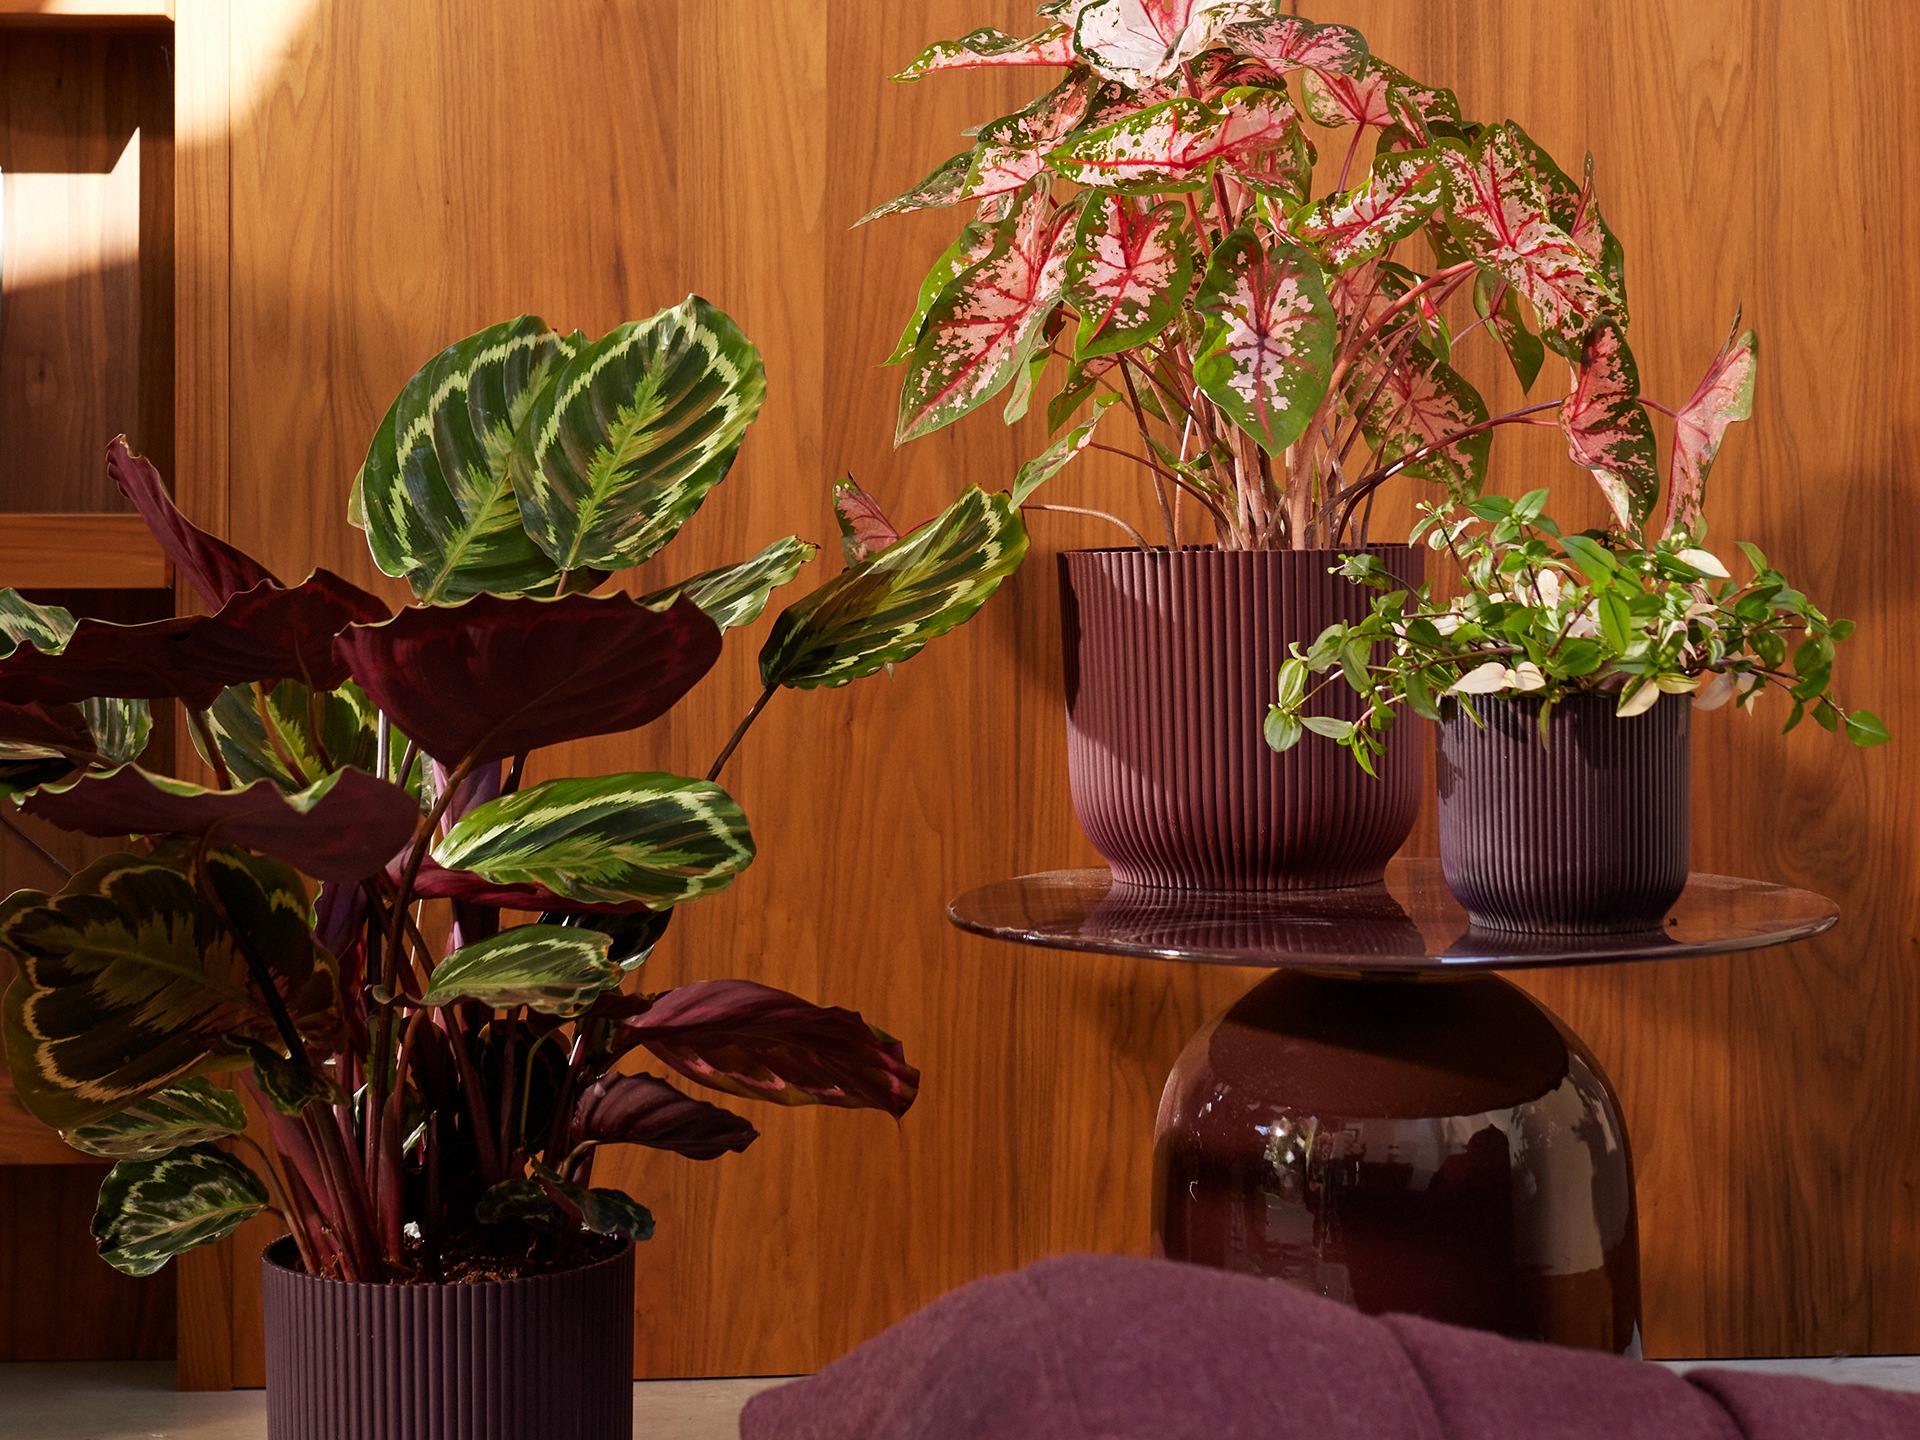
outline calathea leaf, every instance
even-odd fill
[[[1009,497],[970,487],[940,515],[863,563],[854,565],[782,613],[760,654],[760,670],[763,683],[803,689],[844,685],[918,653],[926,643],[966,622],[1021,563],[1028,547],[1027,531]]]
[[[645,901],[595,902],[570,899],[531,882],[509,884],[497,883],[475,873],[442,868],[430,854],[424,858],[413,889],[420,898],[446,898],[470,905],[584,916],[584,923],[592,928],[599,917],[619,917],[649,913]],[[389,876],[397,881],[402,866],[397,861],[389,866]]]
[[[1291,232],[1324,261],[1329,269],[1339,270],[1378,256],[1395,242],[1419,230],[1440,202],[1444,191],[1443,170],[1438,158],[1431,150],[1381,154],[1366,182],[1345,194],[1330,196],[1301,214]]]
[[[713,1159],[725,1153],[744,1151],[759,1135],[753,1124],[724,1108],[686,1096],[658,1078],[647,1075],[609,1075],[584,1091],[574,1114],[572,1143],[634,1144],[671,1151],[694,1159]]]
[[[1572,236],[1553,221],[1543,189],[1528,166],[1510,125],[1488,130],[1469,157],[1447,146],[1436,150],[1447,170],[1447,218],[1452,233],[1477,263],[1506,280],[1534,308],[1542,329],[1564,353],[1573,353],[1596,317],[1618,313],[1619,303],[1611,284]]]
[[[625,972],[609,959],[610,938],[590,929],[535,924],[516,927],[456,951],[437,966],[422,1004],[439,1007],[465,998],[498,1010],[523,1005],[545,1014],[571,1016],[587,1008],[602,993],[618,985]]]
[[[89,699],[81,702],[80,707],[96,751],[104,758],[116,764],[130,763],[143,753],[151,736],[152,726],[151,710],[145,700]]]
[[[510,473],[526,529],[564,572],[593,568],[616,570],[640,564],[666,544],[731,468],[742,440],[765,398],[765,376],[759,353],[727,315],[696,295],[646,321],[623,325],[564,362],[537,396],[515,439]]]
[[[228,925],[199,893],[187,872],[188,849],[176,843],[145,856],[112,855],[76,874],[57,896],[22,891],[0,911],[0,943],[17,961],[17,973],[6,997],[6,1051],[17,1094],[38,1119],[67,1131],[115,1114],[184,1077],[230,1066],[234,1038],[271,1039],[278,1032]],[[337,982],[331,958],[315,948],[307,924],[307,898],[296,874],[274,861],[236,851],[214,850],[205,853],[206,882],[264,963],[302,1036],[324,1043],[337,1031]]]
[[[957,40],[939,42],[927,48],[905,69],[892,79],[908,83],[935,72],[989,67],[1028,66],[1066,66],[1075,60],[1068,26],[1054,25],[1034,36],[1021,39],[990,28],[978,29]]]
[[[1159,191],[1202,188],[1216,165],[1224,165],[1242,179],[1261,188],[1298,190],[1311,161],[1296,112],[1283,92],[1249,87],[1228,91],[1213,102],[1184,97],[1167,100],[1100,127],[1077,132],[1049,153],[1051,166],[1066,178],[1095,188],[1143,188]]]
[[[196,1077],[155,1092],[128,1109],[66,1132],[62,1138],[73,1148],[86,1154],[113,1159],[138,1159],[159,1157],[183,1146],[212,1143],[245,1132],[247,1122],[244,1108],[236,1094]]]
[[[123,1160],[114,1167],[101,1187],[93,1228],[102,1258],[119,1271],[136,1276],[152,1274],[178,1254],[225,1238],[249,1219],[265,1210],[269,1202],[265,1187],[246,1165],[210,1145],[190,1145],[165,1156]]]
[[[876,501],[856,484],[849,474],[835,483],[833,498],[835,516],[841,535],[843,555],[848,565],[855,565],[895,543],[901,537]]]
[[[62,828],[95,836],[141,834],[217,835],[221,841],[274,855],[315,878],[349,884],[378,872],[412,835],[421,814],[409,793],[350,766],[329,774],[300,791],[288,794],[266,779],[236,790],[212,790],[128,766],[40,789],[22,804],[27,812]]]
[[[108,445],[108,474],[124,497],[132,503],[175,568],[212,610],[224,606],[233,596],[267,583],[278,587],[278,580],[263,566],[244,553],[193,525],[175,506],[154,466],[144,457],[132,455],[123,435]]]
[[[0,657],[12,655],[22,644],[45,653],[56,652],[63,647],[77,625],[71,613],[58,606],[43,606],[27,600],[14,589],[0,590]]]
[[[1075,345],[1076,360],[1114,353],[1148,342],[1164,331],[1188,296],[1193,278],[1192,251],[1181,208],[1175,201],[1156,205],[1149,199],[1113,194],[1097,196],[1088,204],[1077,229],[1074,249],[1063,273],[1064,299],[1081,318]]]
[[[336,652],[374,702],[429,755],[451,765],[467,758],[479,764],[564,741],[636,728],[666,712],[710,669],[722,646],[719,628],[685,596],[658,612],[624,595],[590,597],[574,595],[552,600],[482,596],[452,607],[410,607],[385,624],[353,627],[336,639]]]
[[[1618,324],[1603,318],[1590,331],[1578,360],[1572,364],[1572,390],[1559,413],[1572,460],[1590,471],[1601,487],[1623,530],[1639,535],[1658,495],[1657,444],[1649,416],[1640,400],[1638,369]]]
[[[1016,506],[1023,504],[1043,484],[1057,474],[1087,447],[1102,416],[1119,397],[1108,395],[1099,398],[1090,417],[1058,440],[1039,456],[1023,465],[1017,473],[1011,493],[1012,503]]]
[[[1348,381],[1347,392],[1378,466],[1390,465],[1489,419],[1487,407],[1477,391],[1458,372],[1411,339],[1389,351],[1379,346],[1365,353]],[[1445,485],[1454,496],[1469,498],[1478,494],[1485,475],[1493,435],[1488,429],[1406,464],[1403,473]]]
[[[1059,298],[1063,271],[1071,249],[1076,207],[1054,207],[1043,180],[1024,191],[995,233],[994,246],[988,257],[952,280],[930,308],[920,339],[908,360],[901,397],[896,444],[928,434],[974,410],[1004,388],[1028,358]]]
[[[616,1048],[645,1047],[665,1063],[696,1082],[726,1093],[788,1105],[822,1104],[847,1108],[878,1108],[897,1117],[905,1113],[917,1095],[919,1072],[905,1061],[901,1044],[867,1024],[855,1011],[818,1006],[782,991],[745,981],[725,980],[687,984],[658,996],[644,1013],[621,1022],[615,1029]]]
[[[558,1219],[559,1213],[545,1186],[534,1178],[516,1178],[496,1183],[484,1192],[475,1206],[475,1218],[480,1224],[491,1225],[516,1222],[550,1225]]]
[[[762,613],[774,589],[792,581],[817,552],[817,547],[792,535],[776,541],[746,561],[702,573],[665,590],[643,597],[640,603],[653,608],[662,607],[682,595],[694,602],[722,631],[750,623]]]
[[[443,351],[413,376],[385,415],[353,484],[351,518],[366,533],[374,559],[384,573],[405,579],[423,600],[459,599],[478,593],[552,592],[557,574],[555,563],[525,532],[507,467],[516,433],[555,367],[577,350],[579,341],[557,335],[538,317],[524,316],[482,330]]]
[[[376,766],[377,716],[363,690],[351,682],[319,695],[320,734],[316,738],[311,731],[311,692],[297,681],[282,681],[266,692],[264,707],[254,686],[232,686],[223,691],[208,711],[209,728],[232,777],[242,785],[265,778],[285,790],[302,790],[333,766],[353,766],[370,771]],[[196,731],[194,741],[209,761]],[[314,741],[324,746],[325,759]]]
[[[1368,65],[1369,53],[1366,41],[1359,32],[1341,25],[1316,23],[1289,16],[1267,16],[1234,23],[1220,37],[1233,52],[1260,60],[1281,76],[1299,68],[1324,73],[1356,73]]]
[[[649,1211],[621,1190],[601,1187],[588,1189],[569,1181],[535,1160],[530,1167],[536,1180],[542,1185],[558,1210],[590,1232],[643,1242],[651,1238],[655,1230],[655,1223]]]
[[[1244,225],[1218,244],[1196,298],[1196,308],[1208,321],[1204,342],[1192,365],[1196,384],[1271,454],[1280,454],[1303,434],[1329,385],[1336,337],[1335,317],[1317,264],[1300,248],[1277,238],[1263,246],[1252,228]]]
[[[753,860],[754,846],[744,814],[732,799],[714,783],[654,772],[549,781],[479,805],[450,829],[433,851],[441,866],[468,871],[499,884],[535,884],[562,897],[600,903],[642,902],[659,910],[722,889]]]
[[[591,929],[605,935],[610,941],[609,958],[625,972],[631,973],[644,964],[668,929],[674,912],[670,909],[658,912],[638,910],[620,914],[549,911],[541,915],[540,924]]]
[[[1671,463],[1665,533],[1697,530],[1701,521],[1705,483],[1728,424],[1751,416],[1758,357],[1758,341],[1753,331],[1740,331],[1741,318],[1737,313],[1728,339],[1690,399],[1675,416],[1675,437]]]

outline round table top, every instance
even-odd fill
[[[1571,936],[1475,928],[1447,889],[1437,859],[1401,859],[1389,864],[1384,885],[1306,892],[1191,892],[1118,885],[1106,869],[1053,871],[985,885],[965,893],[947,908],[950,920],[964,930],[1013,943],[1197,963],[1272,968],[1307,968],[1407,973],[1552,967],[1727,954],[1805,939],[1830,929],[1839,918],[1835,903],[1813,892],[1751,880],[1695,872],[1661,929],[1625,934]]]

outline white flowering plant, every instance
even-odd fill
[[[1543,744],[1556,707],[1571,694],[1609,695],[1623,720],[1647,712],[1664,694],[1686,694],[1703,711],[1733,703],[1751,713],[1769,688],[1784,691],[1791,704],[1784,728],[1791,731],[1806,717],[1864,747],[1885,743],[1889,732],[1871,710],[1843,710],[1830,693],[1835,647],[1854,631],[1852,621],[1830,619],[1748,543],[1738,547],[1751,573],[1743,582],[1697,537],[1704,528],[1678,528],[1645,544],[1613,528],[1566,534],[1543,512],[1549,492],[1542,488],[1515,500],[1491,495],[1422,507],[1412,538],[1451,559],[1458,577],[1454,599],[1437,599],[1431,584],[1409,591],[1371,552],[1349,556],[1338,569],[1349,578],[1381,592],[1363,621],[1333,625],[1281,667],[1264,734],[1275,751],[1289,750],[1310,732],[1343,744],[1370,774],[1402,709],[1431,720],[1455,704],[1479,724],[1473,701],[1483,697],[1537,697]],[[1355,720],[1310,713],[1323,690],[1346,683],[1367,702]]]

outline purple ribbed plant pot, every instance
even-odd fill
[[[1376,593],[1330,573],[1341,551],[1233,551],[1193,548],[1074,551],[1061,556],[1070,783],[1079,824],[1122,884],[1197,890],[1293,890],[1335,888],[1377,882],[1414,825],[1422,786],[1419,725],[1395,725],[1377,779],[1367,776],[1344,750],[1315,735],[1282,755],[1266,746],[1262,729],[1290,643],[1310,644],[1328,624],[1364,618]],[[1424,573],[1424,552],[1402,545],[1369,547],[1397,577],[1416,585]],[[1354,718],[1359,698],[1335,685],[1316,704],[1316,712]]]
[[[290,1236],[281,1238],[262,1254],[269,1440],[630,1440],[632,1432],[633,1247],[603,1261],[563,1273],[472,1284],[416,1285],[348,1283],[302,1273]]]
[[[1438,725],[1437,762],[1439,841],[1443,870],[1449,888],[1477,926],[1499,930],[1581,934],[1620,933],[1657,929],[1687,883],[1690,848],[1690,700],[1666,695],[1647,713],[1621,720],[1610,697],[1575,694],[1556,706],[1543,747],[1538,728],[1540,701],[1532,699],[1476,699],[1484,730],[1458,710]]]

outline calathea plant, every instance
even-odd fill
[[[282,1216],[312,1273],[361,1280],[455,1279],[565,1267],[653,1229],[636,1200],[592,1182],[600,1147],[640,1143],[703,1159],[744,1148],[757,1134],[746,1118],[621,1065],[639,1053],[703,1087],[746,1099],[906,1111],[918,1085],[900,1045],[855,1015],[747,981],[708,979],[649,995],[640,978],[676,907],[722,890],[755,856],[746,816],[716,781],[735,744],[774,691],[842,685],[903,659],[971,615],[1024,554],[1026,534],[1006,499],[971,491],[925,527],[864,546],[862,558],[780,615],[759,657],[765,692],[702,778],[650,772],[530,781],[528,757],[555,744],[644,725],[672,708],[717,661],[725,631],[753,620],[814,552],[797,537],[638,598],[598,586],[659,553],[728,471],[765,394],[760,356],[726,316],[697,298],[591,342],[523,316],[453,345],[410,380],[381,425],[354,488],[353,511],[382,570],[408,579],[420,601],[394,613],[377,597],[324,570],[291,587],[178,513],[152,467],[115,442],[108,469],[212,613],[124,627],[0,597],[0,789],[40,821],[137,843],[72,875],[56,893],[20,892],[0,906],[0,942],[18,966],[4,1014],[8,1062],[21,1100],[81,1151],[114,1159],[94,1228],[110,1263],[140,1274],[270,1208]],[[151,701],[180,701],[215,785],[192,785],[139,767]],[[205,1077],[229,1071],[265,1119],[256,1145],[238,1094]],[[249,1166],[221,1142],[253,1146]]]
[[[1051,363],[1064,367],[1047,419],[1059,439],[1019,472],[1020,501],[1087,447],[1126,453],[1151,477],[1168,544],[1183,543],[1182,498],[1200,509],[1221,547],[1307,549],[1365,540],[1371,497],[1401,473],[1436,483],[1462,501],[1478,493],[1496,428],[1559,421],[1574,447],[1630,487],[1644,436],[1613,431],[1575,395],[1494,415],[1457,364],[1470,332],[1489,333],[1529,389],[1550,347],[1582,373],[1597,325],[1631,376],[1622,252],[1594,197],[1590,164],[1576,181],[1517,125],[1464,121],[1455,97],[1373,57],[1357,31],[1291,17],[1279,0],[1051,0],[1039,7],[1048,27],[1024,40],[986,29],[928,49],[898,79],[972,67],[1037,66],[1064,70],[1060,83],[1024,109],[981,126],[971,146],[867,218],[934,206],[974,205],[974,217],[934,266],[892,359],[905,367],[897,438],[930,434],[1008,391],[1007,420],[1019,419]],[[1101,428],[1109,410],[1123,410],[1137,432],[1133,445],[1109,440]],[[1340,160],[1316,171],[1317,141]]]
[[[1649,710],[1665,695],[1692,695],[1696,708],[1715,709],[1731,701],[1751,713],[1769,688],[1784,690],[1792,703],[1784,724],[1791,731],[1806,716],[1864,747],[1885,743],[1889,733],[1872,711],[1843,709],[1830,694],[1835,646],[1853,632],[1852,622],[1830,619],[1750,544],[1738,545],[1750,573],[1740,581],[1705,543],[1704,486],[1728,424],[1749,415],[1758,356],[1755,338],[1737,327],[1689,402],[1675,412],[1665,521],[1656,536],[1645,525],[1658,489],[1618,485],[1604,468],[1596,471],[1621,513],[1605,528],[1567,535],[1544,511],[1550,492],[1538,489],[1516,501],[1492,495],[1426,506],[1412,536],[1453,561],[1451,598],[1437,598],[1431,583],[1409,592],[1369,553],[1346,558],[1343,573],[1382,592],[1363,621],[1330,626],[1282,667],[1265,734],[1276,751],[1291,748],[1310,730],[1341,743],[1370,772],[1400,711],[1439,720],[1442,704],[1458,704],[1475,722],[1474,697],[1535,698],[1542,743],[1551,743],[1554,707],[1574,693],[1610,696],[1623,721]],[[1615,429],[1629,434],[1633,387],[1590,366],[1580,377],[1585,403],[1609,409]],[[1322,689],[1347,684],[1366,702],[1354,720],[1311,712]],[[1588,354],[1603,353],[1611,332],[1602,330]]]

